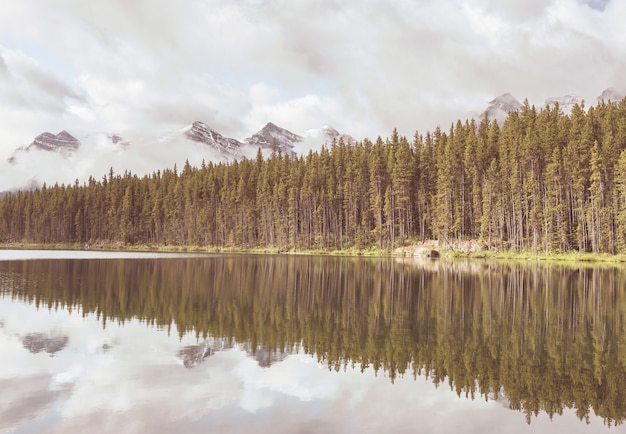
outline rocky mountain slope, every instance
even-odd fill
[[[284,153],[295,155],[294,146],[298,143],[302,142],[305,139],[301,136],[279,127],[269,121],[260,131],[245,139],[245,144],[254,148],[259,148],[270,151],[274,149],[279,150]]]
[[[235,139],[223,137],[221,134],[204,123],[199,121],[194,121],[188,128],[184,129],[184,134],[187,139],[203,144],[210,148],[214,149],[226,159],[241,159],[244,155],[241,149],[242,143]]]
[[[26,149],[30,149],[34,148],[46,151],[52,151],[66,153],[78,150],[80,144],[79,140],[74,137],[66,131],[64,130],[55,135],[48,132],[45,132],[36,137],[34,140]]]

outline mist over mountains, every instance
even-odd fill
[[[195,121],[189,125],[161,136],[125,138],[112,133],[96,133],[75,136],[64,130],[57,134],[46,132],[39,135],[28,145],[17,148],[7,160],[0,162],[0,192],[39,187],[45,183],[73,184],[77,179],[80,183],[87,181],[92,175],[96,180],[103,176],[112,168],[116,174],[130,171],[140,176],[176,165],[181,168],[186,161],[195,166],[210,162],[218,163],[255,157],[259,149],[264,156],[269,156],[274,151],[292,156],[305,154],[312,149],[320,149],[322,145],[341,139],[347,142],[354,141],[352,137],[327,126],[297,134],[269,122],[260,130],[243,141],[226,137],[204,122]]]
[[[355,138],[341,133],[329,126],[309,130],[296,134],[269,121],[263,128],[242,141],[224,136],[218,131],[202,121],[195,121],[184,127],[159,136],[141,136],[128,138],[112,133],[98,132],[80,135],[64,130],[58,133],[44,132],[35,137],[30,144],[17,148],[8,159],[0,162],[0,193],[5,192],[39,187],[44,184],[86,182],[91,176],[98,180],[112,168],[115,173],[131,172],[140,176],[173,166],[182,167],[186,161],[195,166],[210,162],[218,163],[256,157],[258,150],[266,157],[273,151],[292,156],[303,155],[340,139],[350,144]],[[504,93],[491,100],[483,111],[475,113],[471,116],[478,119],[486,116],[502,123],[511,112],[519,110],[523,104],[510,93]],[[543,106],[557,105],[567,115],[574,105],[584,103],[588,106],[603,101],[619,101],[626,96],[626,90],[607,88],[594,101],[586,102],[580,97],[572,94],[558,97],[548,97]]]
[[[570,94],[562,96],[550,97],[545,99],[543,107],[554,107],[557,103],[560,109],[564,114],[569,114],[575,105],[594,105],[603,101],[608,102],[610,101],[615,102],[622,100],[626,95],[626,89],[607,88],[593,101],[586,101],[578,95]],[[489,102],[487,107],[483,112],[475,114],[473,118],[481,118],[486,115],[490,118],[502,123],[510,113],[519,110],[523,104],[510,93],[505,93],[498,96]]]

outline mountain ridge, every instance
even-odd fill
[[[45,132],[38,134],[30,144],[17,148],[10,157],[2,162],[6,166],[0,166],[0,191],[16,191],[22,189],[31,189],[46,183],[51,184],[56,182],[70,184],[76,181],[85,182],[89,177],[107,173],[111,169],[119,173],[127,170],[139,175],[145,175],[165,167],[181,166],[186,162],[198,166],[207,161],[222,163],[254,157],[260,149],[265,158],[274,150],[288,156],[305,155],[335,141],[355,142],[350,135],[342,134],[329,125],[296,134],[269,121],[257,132],[242,140],[227,137],[204,122],[196,120],[189,124],[165,135],[128,138],[114,133],[89,133],[85,137],[63,130],[56,134]],[[489,101],[488,109],[470,116],[478,119],[486,115],[502,124],[510,113],[519,109],[522,105],[511,93],[504,93]],[[562,112],[569,112],[574,104],[580,104],[584,101],[575,95],[571,94],[560,97],[550,97],[545,100],[545,107],[558,103]],[[615,88],[607,88],[597,98],[597,102],[621,100],[626,95],[626,91]]]
[[[490,119],[496,120],[499,124],[503,123],[510,113],[517,111],[523,106],[512,94],[507,92],[499,95],[488,103],[487,108],[478,115],[473,117],[483,118],[486,114]],[[557,104],[564,113],[569,114],[575,104],[581,105],[585,102],[584,98],[574,94],[568,94],[561,96],[555,96],[546,98],[542,107],[552,107]],[[604,90],[596,99],[596,103],[612,101],[615,102],[619,101],[626,97],[626,90],[621,90],[611,87]]]
[[[199,121],[194,121],[184,132],[185,137],[193,141],[213,147],[226,157],[237,158],[241,158],[242,155],[240,151],[241,143],[235,139],[227,138],[203,122]]]
[[[198,120],[162,136],[152,136],[129,139],[113,133],[89,133],[79,139],[65,130],[55,134],[48,132],[39,133],[29,145],[18,147],[4,162],[6,168],[0,167],[0,190],[5,192],[36,188],[44,183],[52,184],[56,182],[68,184],[78,181],[83,182],[93,175],[106,174],[111,168],[116,172],[130,171],[135,174],[144,175],[164,167],[181,166],[186,162],[197,166],[209,161],[216,163],[253,158],[260,149],[264,156],[269,156],[273,150],[292,157],[331,142],[336,136],[351,137],[339,133],[332,127],[325,126],[300,135],[269,122],[263,128],[242,141],[227,137],[204,122]]]
[[[295,155],[294,146],[304,140],[303,137],[290,131],[277,126],[273,122],[268,122],[261,130],[244,140],[244,143],[266,150],[278,149],[291,155]]]
[[[47,151],[68,152],[76,151],[80,146],[80,141],[65,130],[63,130],[55,135],[48,132],[44,132],[35,137],[32,143],[25,148],[26,150],[34,148]]]

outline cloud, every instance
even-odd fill
[[[493,0],[470,0],[464,3],[483,9],[488,13],[499,15],[507,19],[507,21],[518,22],[534,21],[541,18],[551,3],[544,0],[510,1],[504,2]]]
[[[112,0],[93,6],[78,0],[60,0],[43,4],[32,0],[6,0],[0,8],[0,40],[4,47],[0,59],[0,94],[4,103],[0,113],[11,127],[0,133],[0,155],[25,144],[42,131],[104,131],[125,135],[168,131],[200,119],[230,137],[245,138],[269,121],[296,132],[329,124],[356,137],[387,136],[395,126],[405,136],[447,125],[484,108],[489,100],[505,91],[539,105],[548,97],[574,93],[593,101],[605,88],[622,83],[626,54],[622,17],[626,15],[625,1],[515,0],[504,2],[492,0],[422,0],[418,1],[322,0],[315,2],[236,0],[133,1]]]
[[[0,95],[6,101],[18,109],[28,109],[36,112],[41,111],[47,111],[59,113],[63,113],[65,105],[65,98],[71,98],[77,100],[81,100],[80,96],[66,83],[58,76],[41,65],[34,59],[25,55],[21,52],[6,49],[0,46],[0,72],[4,79],[0,87]]]
[[[600,11],[604,11],[606,8],[610,0],[582,0],[584,4],[593,9]]]
[[[24,424],[44,413],[59,397],[59,393],[47,390],[47,387],[50,381],[50,376],[43,373],[35,375],[23,377],[9,378],[0,378],[0,431],[5,432],[10,432],[14,428],[19,427],[20,424]]]
[[[8,69],[8,68],[1,53],[0,54],[0,75],[4,78],[9,76]]]

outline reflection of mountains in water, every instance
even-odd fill
[[[32,353],[37,353],[44,352],[49,354],[52,356],[57,352],[63,349],[67,344],[70,339],[66,336],[53,336],[42,333],[29,333],[22,337],[22,345]]]
[[[174,323],[180,335],[193,331],[201,340],[197,346],[182,348],[179,356],[185,366],[194,366],[233,343],[247,347],[250,355],[269,365],[282,359],[294,345],[335,370],[353,364],[384,371],[392,381],[399,375],[428,376],[436,384],[448,383],[458,394],[496,400],[531,417],[541,412],[560,414],[564,408],[574,408],[582,420],[593,410],[609,423],[622,423],[626,416],[626,370],[626,269],[483,262],[401,262],[393,259],[280,256],[224,256],[202,259],[151,260],[25,261],[0,262],[0,282],[11,291],[8,296],[35,302],[39,307],[80,306],[82,312],[99,314],[104,324],[111,319],[122,322],[136,317],[165,328]],[[226,336],[222,342],[212,336]]]
[[[196,345],[186,346],[178,351],[178,357],[186,368],[194,368],[211,356],[220,351],[225,351],[234,348],[238,348],[244,351],[250,357],[256,360],[260,367],[269,367],[273,364],[284,360],[287,356],[297,353],[297,348],[293,347],[284,349],[270,349],[261,345],[252,346],[250,343],[238,344],[228,338],[206,338],[200,343]]]
[[[233,346],[231,341],[227,339],[212,338],[210,339],[205,339],[201,344],[186,346],[178,351],[178,357],[183,363],[184,367],[189,368],[194,368],[216,352],[231,349]]]

